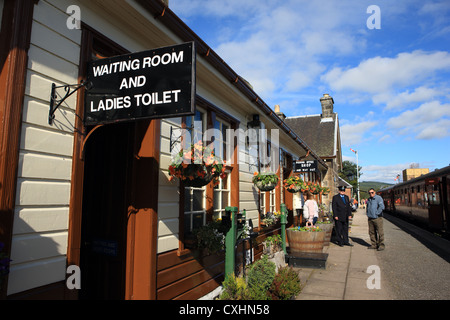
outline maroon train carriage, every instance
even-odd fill
[[[402,183],[397,184],[393,186],[379,190],[378,193],[384,200],[385,210],[392,213],[426,225],[429,228],[450,234],[450,166],[448,166]]]

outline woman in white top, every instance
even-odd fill
[[[317,222],[318,218],[318,211],[319,211],[317,203],[314,198],[312,194],[308,191],[307,196],[306,194],[307,199],[304,204],[303,212],[304,218],[308,221],[306,222],[313,225]]]

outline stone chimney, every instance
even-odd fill
[[[286,117],[286,115],[280,111],[280,107],[279,105],[275,105],[275,114],[279,117],[280,117],[281,120],[284,121]]]
[[[328,94],[324,94],[322,98],[320,98],[320,100],[322,108],[322,118],[331,118],[334,112],[334,101],[332,97]]]

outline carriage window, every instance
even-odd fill
[[[428,200],[430,205],[439,205],[440,203],[439,190],[438,185],[429,185],[431,186],[427,186],[427,192]]]

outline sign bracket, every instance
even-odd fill
[[[48,119],[49,125],[53,125],[53,122],[55,118],[55,113],[56,111],[61,105],[64,101],[76,92],[83,87],[86,87],[87,90],[89,90],[91,86],[91,83],[86,81],[82,81],[81,84],[69,85],[58,86],[57,87],[55,83],[52,83],[52,87],[50,100],[49,113],[49,117]],[[66,92],[63,98],[59,100],[58,101],[57,89],[61,89],[59,88],[64,88],[65,92]],[[72,90],[71,92],[71,88],[75,88]]]

